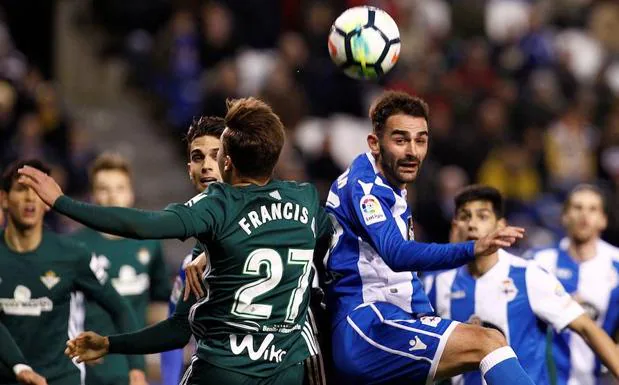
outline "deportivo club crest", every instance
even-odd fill
[[[41,282],[49,289],[51,290],[55,285],[59,283],[60,279],[54,271],[48,270],[44,275],[40,277]]]
[[[151,256],[149,250],[145,248],[141,248],[138,252],[137,254],[137,258],[140,263],[144,265],[146,265],[150,262],[151,258]]]

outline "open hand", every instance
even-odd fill
[[[493,254],[499,249],[509,247],[515,243],[517,239],[523,238],[525,232],[525,228],[511,226],[507,226],[496,230],[488,235],[475,241],[475,256],[481,256]]]
[[[183,298],[186,302],[189,299],[190,293],[193,293],[197,300],[205,296],[204,291],[202,287],[203,275],[207,265],[208,258],[204,251],[200,255],[184,267],[185,275],[186,276],[184,294]]]
[[[17,181],[17,182],[25,185],[33,189],[44,202],[51,207],[55,202],[63,193],[60,187],[52,177],[33,167],[25,166],[17,170],[20,176]]]

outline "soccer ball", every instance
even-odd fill
[[[328,46],[330,55],[335,64],[347,75],[356,79],[377,79],[389,71],[394,66],[398,59],[400,50],[400,37],[397,25],[390,15],[381,9],[369,6],[357,6],[344,11],[335,21],[332,26],[328,41]]]

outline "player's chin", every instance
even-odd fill
[[[400,181],[403,183],[410,183],[414,182],[417,177],[418,173],[417,170],[413,170],[415,171],[402,171],[398,172],[398,176]]]

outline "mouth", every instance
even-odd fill
[[[405,171],[414,171],[418,168],[419,164],[416,162],[402,162],[398,164],[399,168],[404,170]]]
[[[24,216],[31,217],[29,216],[34,216],[36,213],[36,208],[33,206],[28,206],[24,208]]]
[[[477,236],[469,236],[465,239],[468,241],[476,241],[480,238]]]
[[[217,182],[217,179],[212,177],[203,177],[199,179],[200,183],[201,184],[207,186],[211,183],[216,182]]]

